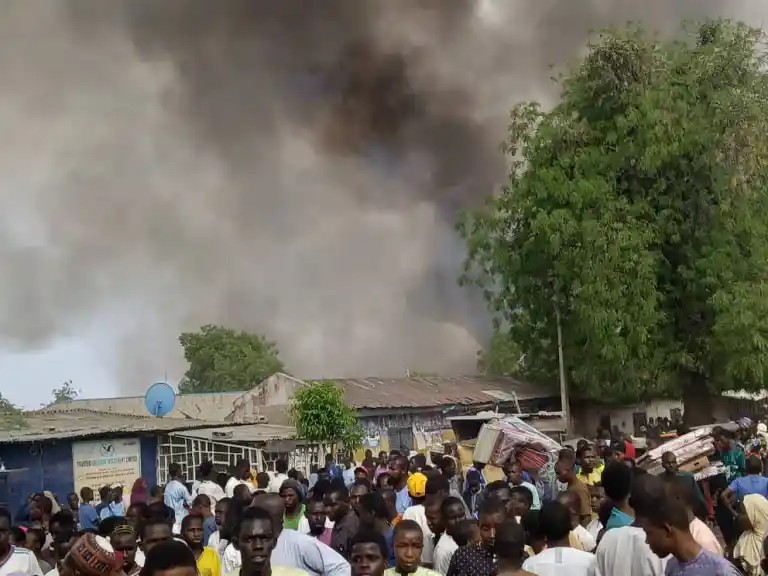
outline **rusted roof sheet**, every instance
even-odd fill
[[[356,408],[362,409],[401,408],[413,408],[457,405],[466,406],[513,402],[513,392],[519,401],[557,396],[556,392],[511,378],[502,377],[468,376],[445,377],[439,376],[412,376],[399,378],[355,378],[333,379],[343,389],[347,403]]]
[[[180,418],[157,418],[149,416],[126,414],[80,409],[71,409],[64,411],[53,411],[47,410],[24,413],[24,427],[16,429],[0,429],[0,443],[44,441],[55,439],[89,437],[111,434],[150,433],[161,433],[174,431],[217,427],[222,425],[218,422]]]

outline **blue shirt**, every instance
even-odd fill
[[[203,528],[204,534],[203,538],[204,546],[208,546],[209,539],[212,534],[218,530],[214,516],[209,516],[211,517],[206,518],[203,524]]]
[[[345,484],[348,488],[354,484],[355,480],[355,473],[354,469],[350,468],[343,471],[343,479]]]
[[[385,539],[387,546],[388,550],[387,561],[387,566],[391,568],[395,568],[394,543],[394,528],[390,527],[385,535]]]
[[[395,491],[396,497],[396,510],[399,514],[403,514],[407,508],[411,507],[411,498],[409,494],[407,486],[399,491]]]
[[[612,510],[609,518],[606,525],[606,530],[614,528],[619,528],[623,527],[630,526],[634,523],[634,518],[630,516],[618,509],[615,506]]]
[[[78,518],[80,530],[96,530],[98,527],[99,517],[94,506],[91,504],[81,503],[79,509]]]
[[[187,515],[192,503],[191,497],[185,485],[177,480],[171,480],[167,485],[164,494],[164,504],[174,510],[175,518],[175,523],[180,525],[182,521]]]
[[[729,486],[729,487],[739,501],[742,501],[745,496],[751,494],[758,494],[768,499],[768,478],[761,475],[748,475],[734,479]]]
[[[741,572],[734,567],[728,560],[721,556],[717,556],[703,549],[702,549],[698,556],[691,561],[683,563],[673,556],[668,561],[665,570],[665,576],[740,576]]]
[[[111,502],[105,505],[101,510],[99,516],[101,520],[111,517],[125,517],[125,508],[122,502]]]

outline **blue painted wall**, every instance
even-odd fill
[[[29,493],[50,490],[62,504],[66,500],[66,495],[74,490],[72,458],[72,443],[81,439],[74,438],[64,440],[0,445],[0,457],[9,471],[23,469],[16,472],[8,479],[9,502],[13,513]],[[140,437],[141,468],[142,476],[150,487],[156,484],[157,455],[157,438],[154,436]],[[110,435],[101,437],[89,437],[81,440],[109,439]]]

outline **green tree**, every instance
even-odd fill
[[[7,430],[13,430],[23,428],[25,425],[24,412],[7,399],[0,392],[0,429]]]
[[[481,283],[496,321],[526,356],[526,364],[553,375],[557,374],[556,319],[561,318],[566,369],[574,396],[616,401],[635,400],[661,393],[682,394],[688,423],[710,422],[712,394],[728,389],[759,389],[766,386],[768,363],[768,91],[761,33],[738,23],[709,22],[686,32],[686,42],[664,43],[636,29],[607,32],[596,38],[580,67],[561,80],[561,102],[547,113],[534,103],[522,103],[512,110],[505,150],[510,158],[509,182],[484,209],[459,223],[469,248],[463,280]]]
[[[206,325],[197,332],[183,333],[179,339],[189,366],[179,386],[180,394],[193,393],[249,390],[273,374],[284,370],[276,345],[263,336],[242,331],[238,332],[234,330],[218,326]]]
[[[489,342],[487,349],[478,352],[477,366],[479,371],[485,374],[493,376],[517,376],[524,372],[524,357],[518,344],[508,336],[506,332],[499,330],[495,330]]]
[[[345,403],[343,390],[333,381],[323,380],[308,383],[297,390],[291,400],[290,412],[292,421],[296,428],[298,437],[305,439],[312,443],[342,444],[351,450],[362,445],[363,433],[358,423],[356,410]]]
[[[65,382],[59,387],[53,389],[52,394],[53,398],[50,405],[53,405],[71,402],[79,396],[80,390],[74,388],[72,381],[70,380]]]

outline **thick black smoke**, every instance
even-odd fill
[[[64,337],[87,337],[100,347],[124,389],[137,390],[167,369],[180,374],[179,332],[212,322],[264,332],[277,340],[289,367],[300,376],[388,375],[414,371],[470,372],[487,331],[487,317],[477,295],[454,284],[464,248],[452,229],[457,212],[489,195],[504,177],[504,160],[498,152],[508,109],[522,98],[551,102],[556,96],[550,64],[561,70],[581,55],[589,30],[634,19],[667,33],[676,30],[681,19],[723,15],[760,23],[763,2],[587,0],[385,1],[156,0],[86,1],[7,0],[0,5],[0,129],[5,136],[0,168],[3,183],[0,228],[0,306],[0,332],[8,349],[34,349]]]

